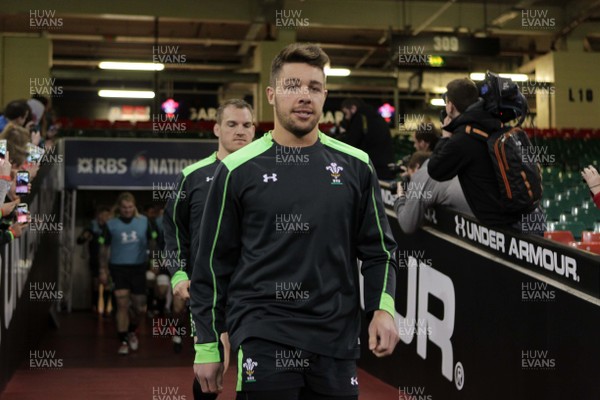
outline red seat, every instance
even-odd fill
[[[574,241],[574,237],[571,231],[548,231],[544,232],[544,238],[545,238],[558,242],[562,243],[567,244]]]
[[[106,129],[111,129],[112,125],[111,120],[99,119],[98,120],[94,120],[92,124],[92,128],[95,129],[101,130]]]
[[[558,137],[558,130],[556,129],[550,129],[546,128],[548,129],[542,129],[542,133],[541,134],[543,138],[553,138]]]
[[[55,119],[55,124],[58,125],[62,128],[66,129],[71,127],[71,122],[69,118],[65,117],[59,117]]]
[[[136,130],[151,131],[154,129],[154,126],[152,121],[139,121],[135,124],[135,128]]]
[[[594,133],[593,129],[579,129],[575,134],[575,138],[580,139],[587,139],[592,138]]]
[[[571,242],[570,245],[579,249],[582,250],[597,254],[600,254],[600,242]]]
[[[114,129],[128,130],[132,130],[133,128],[132,122],[128,120],[116,120],[118,121],[114,121],[113,126]]]
[[[582,242],[600,242],[600,232],[584,231],[582,233]]]
[[[74,118],[72,121],[72,128],[77,129],[90,129],[92,126],[92,122],[90,119],[82,118]]]
[[[572,128],[563,128],[560,133],[560,137],[564,139],[572,139],[574,138],[576,133],[576,129]]]

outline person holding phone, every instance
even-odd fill
[[[0,207],[0,217],[2,220],[2,224],[0,224],[0,245],[11,241],[21,236],[24,228],[26,227],[29,220],[28,213],[25,213],[24,217],[21,217],[21,222],[13,220],[16,218],[14,211],[20,202],[20,198],[16,198],[14,201],[6,202]],[[4,199],[9,192],[13,181],[11,174],[12,167],[9,161],[9,152],[7,151],[4,158],[0,158],[0,198]]]

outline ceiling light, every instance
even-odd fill
[[[103,61],[98,64],[100,69],[121,70],[147,71],[160,71],[164,69],[164,64],[159,63],[137,62],[121,62],[107,61]]]
[[[514,82],[523,82],[528,81],[529,77],[525,74],[516,74],[500,73],[499,76],[505,78],[509,78]],[[485,73],[481,72],[475,72],[470,74],[470,79],[474,81],[481,81],[485,79]]]
[[[140,98],[151,99],[155,97],[155,93],[153,91],[141,90],[120,90],[105,89],[97,91],[100,97],[113,98]]]
[[[344,68],[333,68],[325,67],[324,70],[326,76],[349,76],[350,74],[350,69]]]
[[[435,98],[430,100],[430,104],[434,106],[445,106],[445,103],[443,99],[441,98]]]

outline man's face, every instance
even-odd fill
[[[215,124],[214,131],[215,135],[219,138],[219,144],[230,154],[251,142],[254,137],[255,128],[252,122],[252,115],[249,109],[245,108],[238,108],[231,105],[226,107],[223,111],[221,124]]]
[[[342,108],[342,111],[346,120],[351,120],[353,113],[352,109],[350,108]]]
[[[275,87],[267,87],[267,94],[269,103],[274,105],[276,118],[283,128],[298,137],[302,137],[316,129],[318,123],[321,117],[324,103],[327,93],[325,86],[323,70],[304,63],[288,63],[283,65],[275,81]]]
[[[17,117],[14,121],[16,125],[20,126],[24,126],[25,122],[27,119],[29,115],[29,114],[28,110],[24,115],[25,116]]]
[[[125,218],[131,218],[134,216],[135,210],[135,206],[133,202],[125,200],[122,200],[119,206],[120,215]]]
[[[414,147],[416,151],[426,151],[430,148],[429,147],[428,143],[423,140],[419,140],[415,137],[417,136],[413,134]]]
[[[110,217],[110,212],[108,211],[103,211],[98,214],[98,223],[101,225],[105,225],[108,220]]]

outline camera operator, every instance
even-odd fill
[[[417,151],[411,157],[407,164],[407,171],[410,180],[405,187],[399,182],[397,186],[397,198],[394,204],[394,209],[400,226],[403,232],[409,234],[414,232],[422,225],[425,214],[428,209],[437,205],[442,205],[466,214],[473,215],[463,193],[457,177],[445,182],[437,182],[429,176],[427,166],[429,162],[428,158],[431,153],[424,151]]]
[[[484,100],[479,98],[479,90],[472,80],[465,78],[451,81],[447,86],[447,92],[444,96],[446,102],[442,136],[429,160],[428,171],[432,178],[439,181],[447,181],[457,175],[467,201],[476,218],[486,225],[515,229],[527,233],[527,224],[520,223],[524,220],[539,220],[520,213],[509,213],[503,210],[500,191],[491,158],[487,146],[487,138],[503,128],[502,122],[484,109]],[[529,232],[542,235],[546,224],[542,227]],[[538,207],[531,214],[542,212]]]

